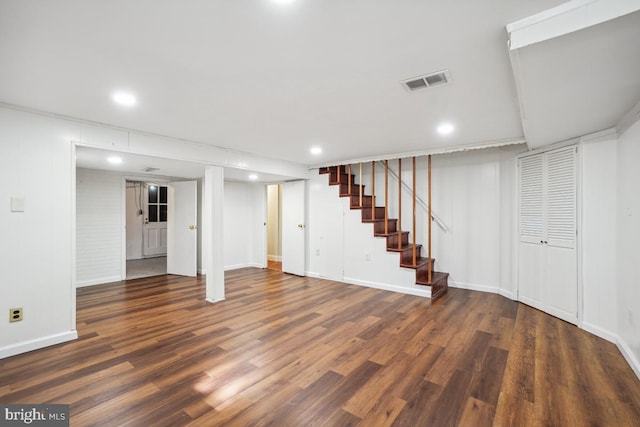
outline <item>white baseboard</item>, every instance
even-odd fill
[[[206,298],[206,301],[209,303],[216,303],[218,302],[226,300],[224,299],[226,298],[214,299]]]
[[[236,264],[232,265],[226,266],[224,268],[224,271],[229,271],[244,268],[250,266],[247,264]]]
[[[515,293],[512,292],[504,289],[498,288],[497,291],[498,294],[507,298],[514,301],[518,301],[517,300]]]
[[[265,268],[268,266],[258,263],[250,263],[246,266],[248,267],[261,268]]]
[[[599,337],[616,344],[621,340],[617,335],[598,326],[587,322],[581,322],[580,328]]]
[[[78,335],[76,330],[69,331],[40,338],[26,341],[14,344],[0,348],[0,359],[5,358],[24,353],[46,347],[77,339]]]
[[[282,256],[280,255],[268,255],[267,257],[268,261],[282,262]]]
[[[615,342],[618,348],[638,378],[640,380],[640,362],[626,342],[618,335]]]
[[[460,282],[449,280],[449,286],[451,287],[469,290],[484,292],[498,294],[499,289],[494,286],[482,285]]]
[[[123,280],[121,276],[108,276],[110,277],[105,277],[101,278],[79,281],[76,282],[76,288],[96,285],[109,283],[121,281]]]
[[[197,272],[197,274],[202,275],[206,275],[206,269],[198,269]]]
[[[431,298],[431,289],[417,289],[404,287],[381,283],[373,282],[351,278],[344,277],[343,282],[350,284],[385,290],[395,292],[424,297]]]

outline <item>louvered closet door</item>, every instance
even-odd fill
[[[571,146],[519,159],[519,228],[520,238],[518,259],[519,287],[519,300],[572,323],[577,323],[577,268],[576,243],[576,147]]]
[[[547,311],[551,314],[570,322],[577,323],[577,262],[576,239],[576,146],[571,146],[546,153],[546,236],[545,241],[547,261],[547,279],[549,294]]]
[[[541,285],[546,282],[546,270],[540,267],[546,263],[546,259],[543,244],[545,235],[544,224],[544,169],[543,165],[544,155],[535,155],[519,159],[519,229],[520,233],[519,254],[519,300],[536,308],[544,310],[546,298],[546,288]]]

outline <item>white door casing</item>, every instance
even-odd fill
[[[306,266],[306,259],[305,255],[306,245],[306,182],[303,180],[286,182],[282,185],[282,272],[305,276]]]
[[[168,217],[167,240],[167,273],[186,276],[195,277],[197,273],[197,181],[181,181],[168,183]]]

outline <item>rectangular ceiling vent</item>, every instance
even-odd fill
[[[159,170],[159,168],[151,167],[147,167],[143,169],[143,172],[149,173],[154,172]]]
[[[450,73],[447,69],[440,71],[402,81],[401,83],[410,91],[414,91],[427,88],[430,88],[447,84],[452,81]]]

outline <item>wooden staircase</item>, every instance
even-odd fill
[[[385,227],[386,207],[375,206],[374,196],[364,194],[365,185],[362,185],[362,196],[360,192],[361,184],[355,184],[355,174],[348,174],[345,165],[319,168],[319,174],[329,174],[329,185],[339,185],[339,191],[340,197],[349,197],[351,210],[361,210],[362,223],[373,223],[374,229],[374,236],[386,238],[386,247],[388,252],[396,252],[400,254],[400,267],[414,269],[416,273],[416,284],[431,287],[431,297],[436,298],[446,292],[448,288],[448,273],[433,271],[435,259],[421,256],[422,244],[416,244],[416,259],[414,264],[413,255],[413,244],[409,240],[409,231],[398,230],[398,219],[387,218]],[[429,267],[431,263],[431,283],[428,279]]]

